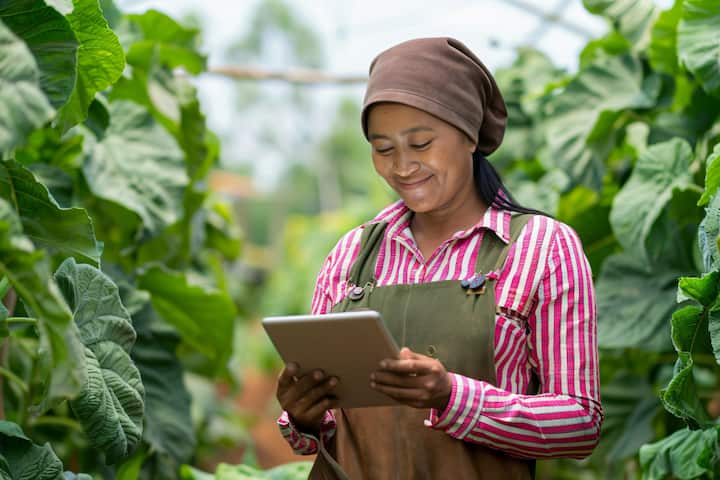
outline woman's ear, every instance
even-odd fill
[[[465,143],[470,152],[470,155],[474,153],[477,147],[478,142],[472,140],[467,134],[463,132],[463,136],[465,141]]]
[[[477,142],[473,142],[472,140],[468,138],[468,140],[467,144],[471,155],[476,151],[478,143]]]

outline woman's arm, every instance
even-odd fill
[[[502,389],[488,383],[453,374],[451,398],[446,409],[442,413],[432,409],[427,425],[444,431],[456,438],[502,450],[516,456],[532,458],[555,457],[583,458],[590,454],[599,440],[602,412],[599,397],[595,301],[590,268],[577,235],[566,225],[556,222],[546,265],[535,295],[535,305],[528,318],[529,333],[526,344],[520,344],[516,348],[530,348],[528,363],[537,373],[540,383],[540,395],[522,395]]]
[[[316,314],[324,314],[330,312],[334,304],[341,300],[340,296],[341,290],[346,286],[347,268],[352,256],[356,256],[362,229],[356,228],[344,236],[333,249],[326,259],[318,275],[311,304],[311,313]],[[300,431],[293,422],[287,412],[283,411],[277,422],[281,433],[295,453],[301,455],[309,455],[317,453],[317,440],[314,436]],[[320,439],[327,441],[335,434],[336,428],[335,419],[331,410],[326,410],[320,425]]]

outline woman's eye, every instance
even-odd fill
[[[386,148],[376,148],[376,152],[379,154],[383,155],[389,153],[391,150],[392,152],[393,147],[388,147]]]
[[[432,142],[432,140],[431,140],[421,144],[412,144],[411,147],[415,149],[421,150],[427,148]]]

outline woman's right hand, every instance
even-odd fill
[[[336,399],[330,395],[339,380],[335,377],[328,377],[320,370],[315,370],[300,377],[297,376],[300,370],[299,365],[291,362],[286,365],[279,377],[276,397],[281,406],[289,415],[292,421],[300,431],[318,436],[321,423],[326,411],[336,405]]]

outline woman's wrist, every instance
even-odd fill
[[[309,424],[301,422],[296,419],[290,414],[288,412],[288,419],[300,433],[311,435],[317,438],[320,436],[321,425],[322,419],[315,424]]]

